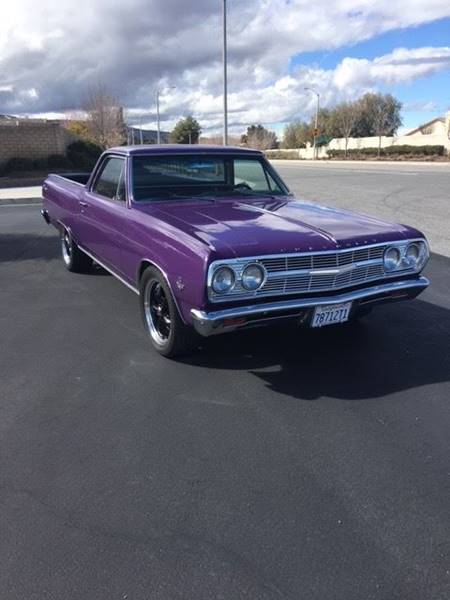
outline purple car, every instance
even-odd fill
[[[190,349],[199,335],[206,336],[290,319],[295,324],[316,328],[345,322],[368,313],[375,304],[416,297],[430,282],[420,274],[429,257],[428,243],[421,232],[408,226],[388,223],[375,218],[319,205],[294,198],[283,181],[261,152],[240,148],[175,145],[114,148],[104,153],[91,174],[49,175],[43,186],[43,217],[60,231],[63,261],[69,270],[79,272],[89,269],[94,260],[139,295],[143,322],[154,348],[164,356],[176,356]]]

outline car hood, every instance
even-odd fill
[[[145,212],[150,212],[159,219],[198,238],[220,254],[232,256],[252,256],[294,252],[331,250],[402,239],[416,235],[417,231],[402,225],[388,223],[373,217],[325,206],[288,197],[278,198],[209,199],[159,202],[151,205],[143,205],[139,208]]]

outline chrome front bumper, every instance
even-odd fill
[[[352,301],[357,301],[360,306],[368,306],[372,304],[402,299],[414,298],[429,285],[429,280],[421,275],[418,279],[390,282],[360,289],[327,297],[302,298],[293,300],[285,300],[230,308],[208,312],[196,309],[191,309],[192,322],[197,332],[203,336],[208,336],[226,332],[251,325],[257,325],[267,323],[274,319],[287,318],[293,318],[305,313],[305,309],[310,309],[320,306],[325,306]]]

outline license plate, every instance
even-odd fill
[[[320,327],[328,325],[336,324],[348,321],[352,304],[352,302],[346,302],[346,303],[323,306],[316,307],[314,313],[313,318],[311,323],[311,327]]]

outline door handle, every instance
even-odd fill
[[[88,203],[84,201],[79,201],[79,205],[83,207],[88,207]]]

